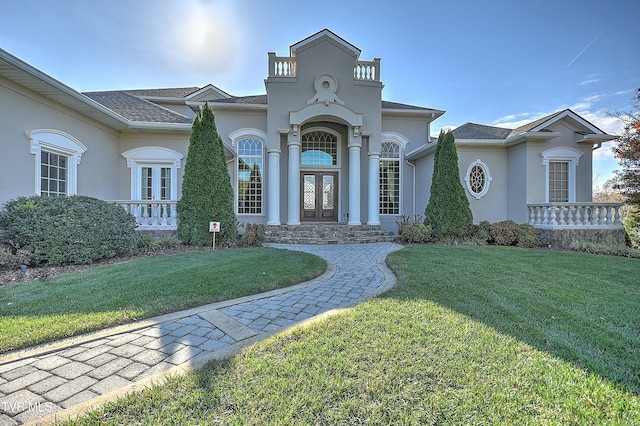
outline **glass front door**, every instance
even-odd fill
[[[338,219],[337,204],[337,172],[301,172],[301,221],[308,222],[336,222]]]

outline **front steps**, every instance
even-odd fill
[[[265,242],[270,243],[293,244],[352,244],[386,242],[392,242],[396,241],[397,237],[393,232],[389,231],[383,230],[380,225],[351,225],[332,223],[310,223],[299,225],[267,225],[265,228]]]

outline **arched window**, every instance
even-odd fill
[[[466,183],[467,189],[476,199],[479,199],[487,193],[492,179],[487,165],[478,159],[470,164],[464,179]]]
[[[77,194],[77,167],[80,163],[82,155],[87,149],[82,143],[70,135],[57,130],[42,129],[25,132],[30,142],[30,152],[35,155],[35,194],[43,196],[64,196]]]
[[[379,168],[380,184],[380,214],[385,215],[398,215],[400,211],[400,144],[394,142],[384,141],[381,146],[380,164]]]
[[[301,166],[336,166],[338,163],[338,135],[334,133],[323,130],[313,129],[302,134],[301,139]]]
[[[237,146],[237,210],[238,214],[262,214],[263,178],[264,169],[263,160],[263,142],[255,138],[247,137],[236,142]]]

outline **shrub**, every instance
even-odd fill
[[[136,248],[141,252],[147,252],[155,250],[158,245],[155,239],[148,235],[141,235],[138,239],[136,243]]]
[[[491,244],[509,246],[529,247],[530,248],[539,246],[539,233],[537,229],[528,224],[517,224],[509,219],[505,221],[497,222],[492,224],[486,221],[480,222],[475,228],[475,232],[474,237],[478,240]]]
[[[14,269],[22,265],[29,265],[31,262],[32,254],[25,250],[16,250],[15,253],[10,250],[6,250],[2,249],[0,252],[0,270]]]
[[[265,226],[261,224],[246,224],[244,233],[241,237],[241,246],[246,247],[261,246],[265,239]]]
[[[201,113],[194,119],[185,167],[182,185],[182,196],[176,206],[179,218],[178,225],[178,236],[185,244],[194,245],[208,245],[212,243],[213,235],[209,231],[209,221],[215,221],[220,222],[220,231],[216,237],[216,242],[222,244],[236,243],[237,237],[236,218],[234,212],[234,196],[222,141],[217,132],[214,113],[206,103]]]
[[[181,245],[181,241],[175,238],[163,238],[158,241],[157,244],[161,247],[165,249],[172,249],[176,248]]]
[[[431,226],[436,239],[468,237],[472,229],[473,221],[472,213],[460,178],[457,152],[453,133],[449,130],[447,133],[441,132],[438,141],[434,158],[434,167],[429,200],[425,210],[425,224]]]
[[[31,265],[40,265],[57,266],[65,264],[87,264],[99,259],[131,254],[136,242],[135,230],[137,224],[135,218],[119,206],[86,196],[56,197],[43,197],[33,196],[17,198],[6,203],[5,208],[0,214],[0,227],[6,231],[4,238],[32,254]]]
[[[633,249],[626,246],[610,246],[603,244],[594,243],[583,241],[570,243],[570,250],[586,253],[604,255],[627,257],[640,259],[640,250]]]
[[[422,223],[416,222],[408,222],[403,224],[401,230],[401,234],[402,240],[410,244],[419,243],[426,243],[432,241],[433,235],[432,229],[430,225],[426,225]]]

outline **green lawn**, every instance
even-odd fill
[[[177,255],[141,258],[118,264],[101,266],[48,279],[0,287],[0,353],[119,324],[215,302],[271,290],[306,281],[323,273],[326,269],[326,261],[308,254],[268,248],[194,252]]]
[[[69,424],[470,424],[626,424],[640,424],[640,261],[567,252],[483,246],[476,247],[411,246],[389,255],[388,263],[398,277],[398,284],[383,296],[323,320],[276,335],[227,360],[210,362],[202,369],[186,376],[172,377],[164,384],[126,397]]]

